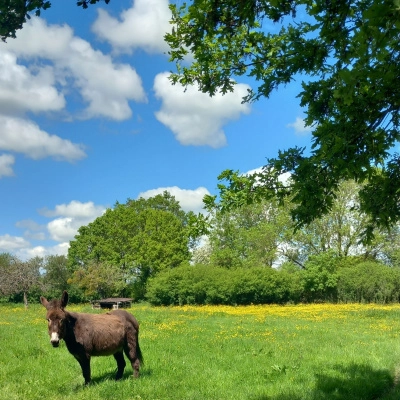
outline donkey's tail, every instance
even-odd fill
[[[136,356],[139,360],[141,365],[144,365],[144,361],[142,352],[139,345],[139,324],[135,317],[130,313],[124,310],[115,310],[117,311],[113,311],[113,313],[118,314],[117,313],[121,315],[132,324],[132,326],[136,332],[135,338],[136,346]]]
[[[139,331],[137,334],[136,352],[136,354],[138,359],[139,359],[141,367],[142,366],[144,366],[144,360],[143,355],[141,349],[139,345],[139,337],[138,339]]]

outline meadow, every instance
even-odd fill
[[[108,399],[153,400],[242,399],[253,400],[394,400],[400,398],[400,305],[320,304],[315,305],[257,306],[238,307],[214,306],[153,307],[145,304],[137,304],[128,309],[141,322],[140,342],[145,360],[139,379],[133,379],[131,365],[127,365],[123,379],[117,382],[113,380],[116,367],[113,356],[92,358],[92,383],[85,388],[79,364],[68,352],[63,342],[56,350],[50,346],[44,307],[32,304],[27,311],[22,305],[0,304],[0,400],[52,400]],[[71,306],[69,310],[85,312],[104,312],[85,306]]]

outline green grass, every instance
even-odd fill
[[[146,361],[139,379],[133,379],[131,366],[128,362],[123,380],[114,382],[115,362],[113,357],[92,357],[92,384],[85,388],[78,363],[68,352],[64,343],[56,350],[49,343],[44,307],[32,305],[27,312],[21,306],[1,305],[0,307],[0,399],[5,400],[58,399],[63,400],[96,399],[165,400],[225,399],[272,400],[394,400],[400,398],[400,306],[322,305],[299,306],[207,307],[156,308],[145,305],[134,305],[130,310],[138,319],[141,325],[140,343]],[[95,312],[88,307],[73,306],[74,311]]]

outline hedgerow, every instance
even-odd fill
[[[213,305],[219,304],[234,305],[303,303],[320,302],[334,302],[387,303],[400,301],[400,269],[390,267],[375,261],[359,261],[349,263],[339,259],[328,260],[328,254],[323,256],[311,258],[306,264],[304,269],[289,268],[277,269],[266,267],[240,268],[230,269],[208,265],[186,265],[160,272],[148,282],[146,298],[152,305],[184,305],[189,304],[204,305],[208,304]]]

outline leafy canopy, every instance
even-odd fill
[[[222,207],[228,207],[277,194],[282,198],[291,194],[295,205],[292,215],[298,225],[306,224],[331,209],[339,183],[343,180],[352,179],[359,183],[368,181],[361,191],[361,209],[371,217],[370,224],[365,233],[370,238],[373,225],[389,227],[400,219],[400,157],[392,151],[399,139],[400,76],[400,0],[395,0],[193,0],[190,5],[171,5],[173,31],[165,36],[170,48],[170,59],[177,63],[177,72],[171,76],[172,82],[187,85],[197,84],[202,91],[211,95],[233,91],[237,77],[248,76],[256,82],[256,87],[242,100],[247,102],[270,96],[271,91],[302,77],[302,88],[298,96],[306,114],[305,125],[313,128],[312,148],[307,152],[305,148],[294,148],[279,152],[277,157],[269,160],[262,173],[255,177],[246,178],[233,171],[226,171],[218,178],[228,184],[220,184]],[[292,173],[291,185],[285,185],[278,180],[282,173]],[[190,66],[186,64],[188,53],[195,59]],[[268,31],[272,21],[275,29]]]
[[[22,29],[23,25],[32,13],[37,16],[40,16],[41,10],[45,10],[51,7],[51,2],[46,0],[0,0],[0,37],[4,42],[8,38],[16,38],[16,30]],[[89,4],[95,4],[101,0],[84,0],[82,1],[76,1],[77,6],[87,9]],[[104,0],[107,5],[110,0]]]

